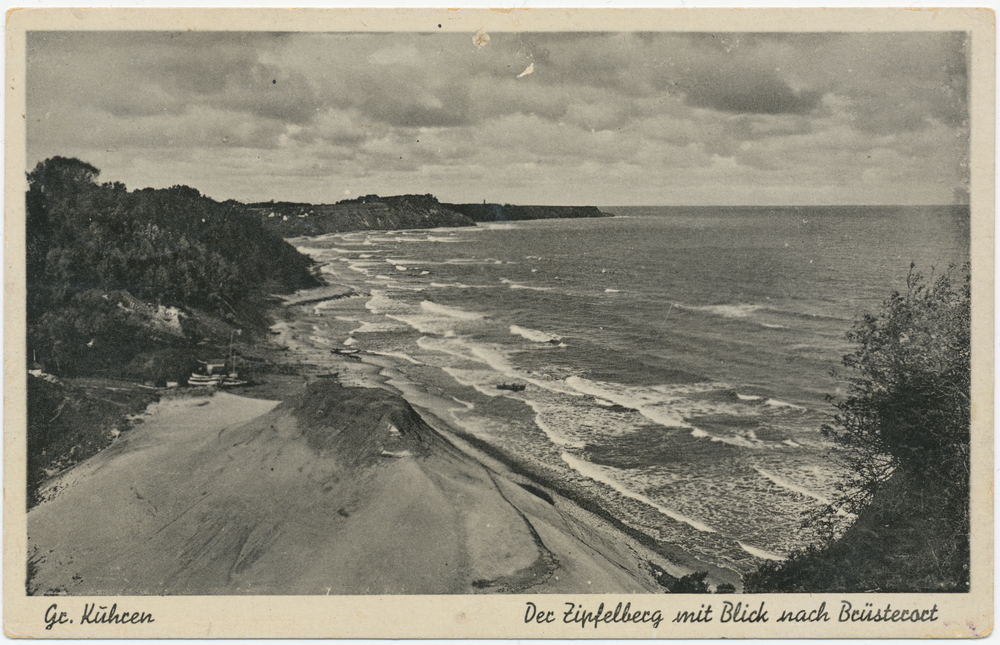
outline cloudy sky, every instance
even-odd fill
[[[363,194],[433,193],[444,201],[619,205],[700,204],[948,204],[967,199],[969,135],[965,38],[957,33],[807,34],[492,33],[477,44],[474,33],[317,34],[301,33],[32,32],[28,40],[27,108],[28,166],[53,155],[75,156],[100,168],[102,181],[122,181],[132,188],[188,184],[217,199],[331,202]]]

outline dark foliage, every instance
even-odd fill
[[[477,222],[494,222],[562,218],[576,218],[607,217],[608,215],[600,211],[597,207],[589,206],[544,206],[500,204],[483,204],[441,204],[445,207],[460,213]]]
[[[169,381],[183,381],[205,359],[218,356],[236,335],[235,329],[262,330],[269,294],[317,284],[310,271],[311,261],[262,225],[259,217],[237,202],[217,202],[186,186],[129,191],[120,183],[97,184],[98,169],[77,159],[54,157],[38,164],[29,175],[26,199],[27,345],[30,369],[72,378],[56,379],[37,372],[28,381],[27,437],[28,503],[35,503],[36,486],[48,476],[92,455],[130,427],[125,415],[140,411],[158,396],[153,390],[124,386],[118,379],[163,386]]]
[[[836,440],[849,467],[850,478],[840,486],[837,503],[812,520],[825,523],[832,540],[824,547],[807,550],[781,563],[769,562],[743,580],[747,592],[893,591],[897,592],[968,591],[969,578],[971,383],[971,287],[969,265],[929,280],[911,270],[905,293],[894,292],[876,313],[864,315],[846,336],[857,348],[842,361],[851,371],[847,398],[836,402],[835,426],[824,427],[824,433]],[[855,523],[835,540],[832,529],[844,516],[857,515]]]
[[[670,589],[670,593],[685,594],[705,594],[710,593],[710,588],[706,582],[707,572],[696,572],[681,577]]]
[[[148,390],[101,387],[98,379],[73,385],[63,381],[53,382],[29,377],[27,384],[29,407],[27,434],[27,504],[29,508],[37,503],[36,487],[48,477],[88,458],[108,445],[115,435],[125,432],[132,426],[126,415],[139,413],[156,398],[156,394]]]
[[[920,274],[912,273],[912,266],[905,293],[894,292],[876,314],[866,314],[846,336],[858,349],[844,357],[844,365],[852,370],[847,399],[834,403],[838,411],[835,426],[823,429],[848,451],[853,477],[844,487],[841,499],[847,511],[857,513],[869,504],[879,485],[898,469],[920,473],[930,481],[956,487],[956,494],[968,497],[970,432],[971,334],[970,274],[966,266],[959,284],[954,284],[953,270],[928,283]]]
[[[51,370],[85,371],[93,367],[94,355],[119,364],[157,341],[157,334],[149,333],[148,317],[158,306],[198,310],[243,324],[259,323],[259,299],[266,290],[281,291],[316,283],[309,271],[311,261],[264,227],[257,216],[235,201],[217,202],[186,186],[128,191],[122,183],[97,184],[98,169],[77,159],[54,157],[38,164],[28,177],[26,237],[27,243],[27,313],[29,350]]]

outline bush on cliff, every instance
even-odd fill
[[[849,467],[850,478],[841,485],[837,501],[820,520],[833,527],[838,513],[858,515],[854,524],[828,546],[799,554],[784,563],[768,563],[744,580],[747,592],[887,591],[903,592],[967,591],[969,582],[971,379],[971,289],[969,265],[929,280],[914,272],[912,265],[905,293],[894,292],[876,313],[863,315],[846,337],[857,346],[842,362],[851,370],[847,399],[836,402],[835,424],[823,430],[839,444]]]

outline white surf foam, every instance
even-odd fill
[[[483,383],[486,377],[481,374],[481,371],[460,369],[451,367],[440,368],[457,382],[464,386],[471,387],[481,394],[490,397],[498,397],[503,395],[505,392],[494,387],[489,387]]]
[[[667,402],[663,400],[657,401],[651,397],[636,396],[639,392],[620,392],[611,390],[602,384],[575,376],[571,376],[565,380],[566,384],[580,392],[611,401],[625,407],[636,409],[643,416],[658,424],[668,427],[692,428],[678,412],[664,407]]]
[[[663,506],[644,496],[629,489],[613,478],[607,475],[606,471],[602,468],[566,453],[562,453],[562,458],[569,466],[581,474],[593,480],[606,484],[624,496],[637,500],[654,508],[662,514],[676,521],[685,523],[702,532],[715,533],[714,529],[698,521],[688,518],[677,512]]]
[[[510,325],[510,334],[520,336],[532,342],[547,343],[560,340],[561,337],[536,330],[515,325]]]
[[[809,490],[803,487],[794,484],[774,474],[757,467],[753,467],[757,472],[772,482],[781,487],[791,491],[814,499],[828,505],[832,503],[830,499]]]
[[[785,402],[775,399],[767,399],[764,403],[769,406],[781,408],[788,408],[800,410],[806,410],[805,407]]]
[[[489,264],[493,264],[492,260],[486,260],[470,258],[454,258],[443,261],[443,264],[460,265]]]
[[[775,561],[784,561],[788,559],[784,556],[778,555],[743,543],[738,541],[739,546],[748,553],[756,557],[763,559]]]
[[[462,320],[477,320],[483,318],[483,314],[444,305],[425,300],[420,303],[421,309],[427,312]]]
[[[500,282],[507,285],[511,290],[523,290],[546,291],[551,291],[552,287],[541,287],[525,285],[517,283],[505,278],[501,278]]]
[[[584,394],[566,385],[564,380],[550,380],[541,375],[519,371],[513,367],[502,351],[494,346],[468,342],[464,339],[434,338],[425,336],[417,340],[417,344],[421,349],[440,352],[459,359],[481,363],[489,367],[492,372],[482,372],[482,378],[469,381],[465,376],[462,384],[473,386],[489,396],[510,395],[512,392],[495,389],[498,374],[505,381],[515,380],[520,382],[534,385],[547,391],[581,398]],[[445,371],[457,378],[447,367]]]
[[[399,321],[422,334],[429,334],[443,336],[454,336],[455,332],[452,326],[455,322],[451,319],[442,319],[441,317],[385,314],[387,318]]]
[[[745,318],[751,315],[755,312],[763,308],[761,305],[739,304],[735,305],[726,304],[703,306],[694,306],[679,304],[674,305],[679,308],[694,311],[698,311],[721,316],[727,318]]]
[[[753,436],[748,437],[738,436],[720,436],[711,434],[701,429],[696,428],[691,431],[690,436],[697,438],[708,438],[710,441],[748,448],[760,447],[760,442]]]
[[[521,399],[532,408],[535,413],[535,424],[547,437],[554,444],[566,447],[583,448],[586,446],[586,442],[570,440],[543,421],[543,409],[538,403],[530,399]]]
[[[618,293],[621,291],[617,289],[606,288],[605,291],[605,293]]]
[[[385,291],[379,290],[372,290],[370,298],[365,304],[365,308],[374,314],[389,314],[409,312],[412,308],[408,305],[399,302],[387,296]]]
[[[737,399],[744,401],[758,401],[763,398],[759,396],[749,395],[744,395],[737,393]]]
[[[423,365],[423,363],[408,355],[404,353],[395,352],[369,351],[369,353],[381,356],[392,357],[399,358],[407,361],[413,364],[419,365]]]
[[[459,410],[470,411],[476,408],[473,403],[462,400],[457,398],[458,397],[451,396],[452,399],[464,407],[465,408],[455,408],[455,410]]]

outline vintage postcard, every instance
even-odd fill
[[[51,10],[14,10],[7,14],[4,431],[4,628],[7,636],[39,638],[282,637],[401,638],[982,638],[993,630],[993,308],[995,15],[986,9],[682,10]]]

